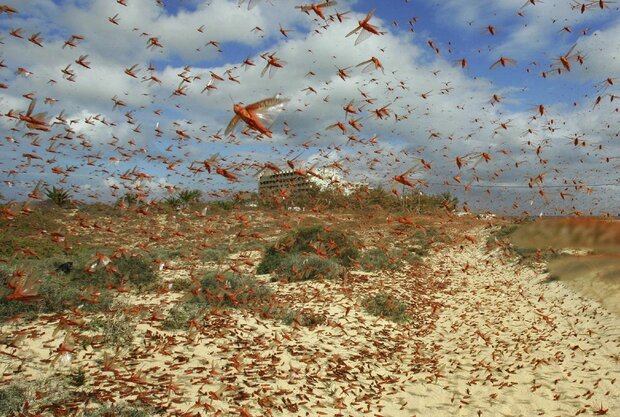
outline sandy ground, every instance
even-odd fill
[[[117,351],[89,346],[78,350],[70,364],[50,363],[65,334],[62,329],[53,335],[58,319],[44,318],[27,328],[2,329],[7,334],[28,330],[19,347],[4,346],[1,360],[5,382],[20,374],[40,378],[82,367],[98,395],[167,405],[167,415],[182,415],[279,416],[554,416],[593,415],[602,408],[610,416],[620,416],[620,316],[611,314],[594,301],[581,298],[560,282],[545,282],[546,276],[501,259],[499,253],[485,253],[486,230],[478,229],[475,242],[465,241],[462,246],[448,247],[430,255],[423,271],[409,267],[395,273],[352,273],[346,282],[270,283],[278,300],[324,317],[326,323],[313,327],[291,326],[238,309],[208,313],[203,326],[190,332],[171,332],[163,330],[153,312],[165,310],[180,294],[155,295],[131,300],[139,331],[144,337]],[[366,314],[359,297],[387,290],[424,313],[408,324],[398,324]],[[428,296],[418,296],[430,287],[437,289]],[[262,280],[269,282],[269,276],[258,276]]]
[[[601,408],[608,409],[607,415],[620,416],[620,386],[616,379],[620,374],[620,317],[607,311],[596,302],[579,296],[560,282],[545,282],[545,276],[513,264],[503,265],[496,254],[484,254],[479,245],[471,244],[460,250],[439,254],[432,261],[435,272],[451,276],[454,293],[444,299],[446,308],[437,322],[435,331],[428,336],[438,347],[437,353],[444,376],[434,385],[413,387],[413,406],[410,413],[422,416],[439,415],[527,416],[540,415],[553,416],[592,415]]]

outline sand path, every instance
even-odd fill
[[[442,375],[435,384],[405,387],[410,406],[405,414],[390,412],[383,415],[447,416],[451,415],[514,416],[546,415],[551,416],[593,415],[602,407],[609,410],[606,415],[620,416],[620,361],[620,317],[607,312],[597,302],[581,298],[559,282],[544,282],[544,276],[514,264],[501,264],[497,253],[485,254],[484,245],[469,243],[462,250],[453,247],[430,258],[431,268],[438,274],[450,276],[453,293],[440,297],[446,306],[436,324],[435,330],[424,339],[428,343],[435,344]],[[486,235],[481,231],[476,235],[482,243]]]

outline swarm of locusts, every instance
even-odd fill
[[[249,0],[94,0],[83,2],[0,0],[0,330],[0,416],[365,416],[620,415],[620,322],[613,312],[615,286],[605,281],[617,272],[618,221],[583,217],[618,215],[620,179],[620,26],[618,2],[606,0],[449,1]],[[518,230],[532,224],[532,245],[519,246]],[[587,286],[563,277],[581,271],[593,279]],[[553,246],[571,232],[580,245]],[[572,218],[547,223],[547,215]]]

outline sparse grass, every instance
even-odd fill
[[[158,247],[149,249],[148,253],[148,257],[154,259],[158,259],[163,261],[176,259],[180,258],[183,254],[183,248],[179,247],[180,248],[174,248]]]
[[[521,227],[519,224],[512,224],[502,226],[492,232],[487,240],[487,247],[492,248],[496,246],[498,242],[506,247],[509,253],[517,257],[520,263],[527,265],[531,265],[537,262],[546,262],[554,258],[556,255],[552,252],[543,248],[538,249],[534,247],[529,247],[521,246],[515,243],[513,238],[515,234]]]
[[[407,314],[407,305],[397,300],[392,296],[385,293],[381,293],[374,296],[366,298],[362,303],[368,313],[377,316],[389,319],[390,320],[401,323],[410,320],[409,316]]]
[[[250,251],[260,251],[264,250],[264,243],[259,240],[253,239],[251,240],[247,240],[240,242],[235,243],[233,248],[235,252]]]
[[[30,213],[26,214],[20,213],[13,220],[0,219],[0,229],[2,232],[0,235],[0,258],[4,258],[8,259],[14,256],[19,258],[34,257],[31,255],[25,255],[20,252],[21,249],[26,249],[34,251],[36,255],[34,258],[43,258],[63,254],[63,245],[52,241],[49,236],[49,232],[56,231],[65,232],[64,224],[66,219],[67,213],[60,208],[52,206],[45,209],[37,208]],[[19,213],[20,207],[16,207],[12,210]]]
[[[46,407],[48,411],[56,406],[61,406],[57,409],[61,410],[66,402],[74,400],[76,392],[74,387],[70,387],[68,378],[56,375],[52,375],[43,379],[31,380],[13,380],[10,384],[0,388],[0,415],[10,417],[45,415],[42,411]]]
[[[303,281],[319,279],[336,279],[342,277],[346,270],[343,266],[331,259],[327,258],[323,258],[313,254],[306,256],[299,254],[292,254],[285,257],[278,267],[276,271],[279,276],[284,278],[290,282]]]

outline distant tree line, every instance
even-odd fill
[[[174,209],[174,210],[197,209],[228,210],[241,207],[254,207],[268,209],[299,207],[305,209],[309,208],[366,210],[376,208],[388,210],[408,210],[423,213],[433,212],[439,209],[455,210],[458,205],[458,199],[448,192],[437,194],[426,194],[417,190],[406,193],[397,193],[379,186],[375,187],[364,186],[358,188],[347,194],[337,189],[328,189],[322,190],[316,185],[307,190],[295,192],[284,189],[268,194],[260,194],[256,192],[241,192],[232,194],[226,199],[214,201],[204,201],[202,190],[194,189],[183,190],[156,201],[150,200],[146,194],[128,192],[117,199],[115,206],[120,208],[139,209],[147,206]],[[63,189],[55,187],[46,191],[47,200],[55,205],[65,208],[74,207],[74,201],[70,193]]]

